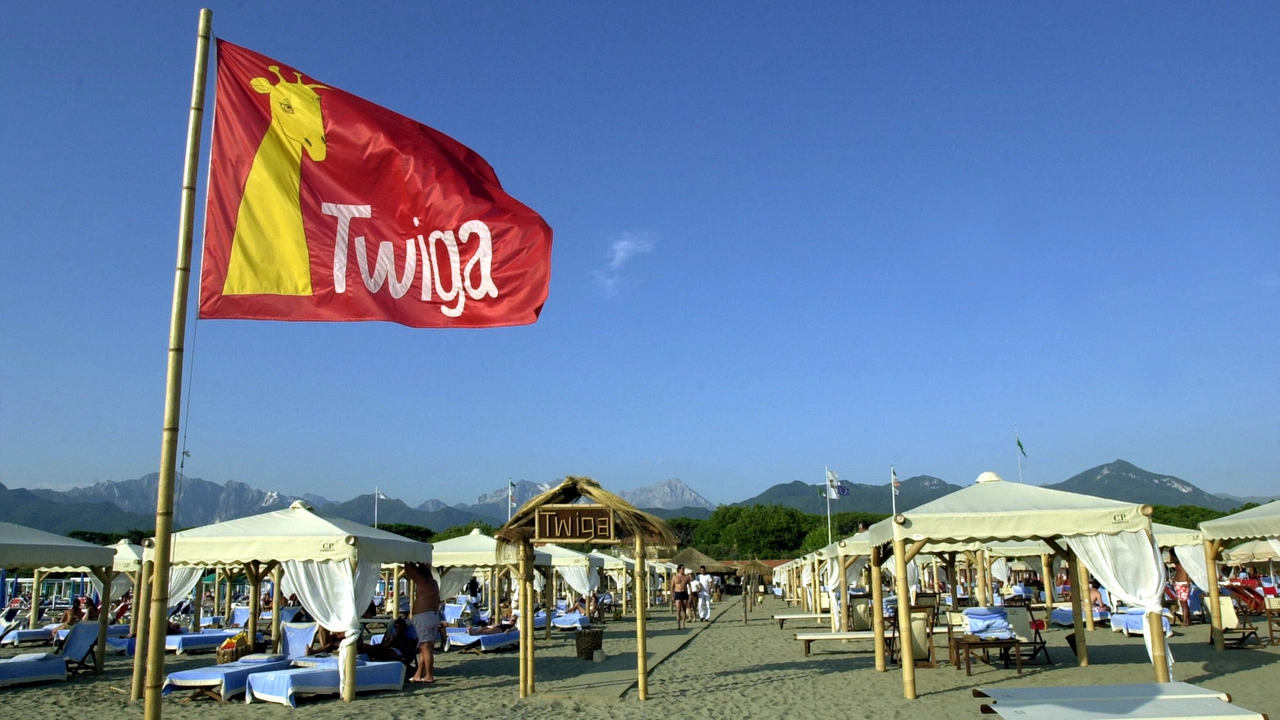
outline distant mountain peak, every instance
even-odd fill
[[[623,491],[617,494],[637,508],[656,508],[673,510],[689,507],[695,507],[711,510],[715,509],[715,505],[690,488],[680,479],[672,478],[647,486],[628,491]]]
[[[1178,477],[1150,472],[1122,459],[1118,459],[1112,462],[1089,469],[1062,482],[1044,487],[1128,502],[1176,506],[1181,505],[1196,505],[1212,509],[1225,511],[1234,508],[1232,501],[1208,493],[1189,482]]]

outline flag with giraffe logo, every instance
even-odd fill
[[[548,295],[552,230],[539,215],[506,193],[489,165],[478,154],[440,132],[322,82],[253,51],[219,40],[215,106],[200,297],[200,318],[336,321],[384,320],[416,327],[489,327],[535,323]]]

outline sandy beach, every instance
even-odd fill
[[[483,655],[447,653],[437,655],[438,682],[430,686],[406,685],[405,691],[362,695],[349,705],[331,697],[304,699],[296,709],[265,703],[178,702],[179,693],[165,701],[164,716],[186,720],[227,720],[292,718],[395,720],[402,718],[646,718],[672,715],[672,706],[695,710],[699,718],[979,718],[980,701],[970,695],[974,687],[1001,685],[1017,687],[1152,682],[1153,674],[1140,637],[1129,638],[1102,627],[1089,634],[1091,667],[1079,668],[1065,640],[1066,630],[1053,629],[1045,633],[1054,664],[1026,666],[1021,677],[1012,669],[976,665],[971,678],[942,661],[937,669],[918,670],[919,699],[902,700],[900,672],[876,673],[870,643],[820,643],[808,659],[791,634],[802,628],[780,630],[768,615],[787,611],[783,602],[771,599],[744,626],[740,606],[735,597],[719,605],[714,622],[681,632],[665,608],[651,612],[650,628],[654,637],[695,636],[651,671],[648,702],[640,703],[633,688],[618,698],[584,695],[564,696],[557,688],[586,673],[600,672],[601,666],[575,658],[572,633],[555,634],[550,642],[539,639],[537,661],[538,695],[522,701],[517,698],[517,660],[515,651]],[[1280,717],[1280,651],[1273,647],[1215,652],[1209,644],[1207,624],[1177,629],[1169,643],[1176,660],[1175,679],[1230,693],[1236,705]],[[0,690],[7,717],[112,720],[141,717],[142,707],[126,702],[131,663],[114,656],[101,676],[83,676],[63,684],[46,684]],[[634,673],[634,624],[625,621],[607,623],[604,646],[611,659],[609,666],[628,661]],[[211,654],[168,659],[167,671],[212,664]]]

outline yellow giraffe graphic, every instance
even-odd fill
[[[253,160],[239,207],[228,268],[223,290],[226,295],[261,294],[308,296],[312,294],[308,252],[300,203],[301,154],[304,147],[313,162],[323,162],[327,152],[320,99],[315,89],[328,89],[322,85],[302,83],[300,73],[294,82],[285,81],[276,65],[268,67],[280,80],[275,86],[265,77],[254,78],[250,84],[257,93],[269,95],[272,119]]]

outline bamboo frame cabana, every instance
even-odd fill
[[[663,519],[637,509],[618,496],[606,491],[592,478],[568,475],[562,483],[526,502],[497,533],[499,541],[518,546],[520,595],[520,672],[519,695],[522,699],[535,692],[532,561],[537,510],[543,506],[572,504],[584,499],[611,511],[619,541],[627,536],[633,540],[635,553],[634,578],[636,605],[637,658],[637,687],[639,700],[647,700],[647,619],[646,615],[647,573],[646,543],[673,545],[679,543],[676,535]]]

